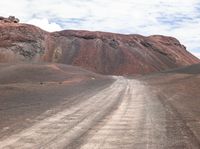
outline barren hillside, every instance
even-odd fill
[[[0,62],[31,62],[52,62],[68,64],[78,66],[103,74],[121,75],[128,74],[142,74],[151,72],[155,72],[172,68],[189,65],[200,62],[200,60],[195,57],[187,51],[185,47],[175,38],[157,35],[147,37],[139,35],[126,35],[101,32],[77,31],[68,30],[50,33],[46,32],[35,26],[25,24],[7,23],[1,23],[0,26],[1,33],[0,34]]]

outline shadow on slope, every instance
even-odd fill
[[[168,71],[163,72],[166,73],[175,73],[190,74],[200,74],[200,62],[199,64],[195,64],[190,66],[182,67],[177,69],[173,69]]]

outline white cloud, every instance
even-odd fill
[[[18,17],[23,19],[24,18],[29,17],[29,13],[28,15],[27,10],[28,10],[26,6],[27,6],[28,2],[27,0],[20,0],[16,1],[12,0],[2,0],[1,2],[0,0],[0,4],[1,8],[0,11],[0,15],[5,16],[14,15]]]
[[[57,24],[53,22],[54,23],[51,23],[47,20],[49,19],[42,18],[44,19],[32,19],[27,22],[27,23],[35,25],[43,29],[51,32],[52,31],[58,31],[63,29]]]
[[[96,30],[113,32],[142,34],[144,35],[161,34],[173,36],[177,38],[193,52],[200,47],[200,30],[198,29],[200,25],[200,1],[198,0],[124,0],[119,0],[115,1],[111,0],[44,0],[40,1],[36,0],[18,0],[17,2],[13,0],[0,1],[1,9],[0,14],[5,16],[14,15],[20,18],[22,22],[29,23],[39,26],[45,30],[52,31],[63,29],[75,29]]]
[[[191,53],[200,59],[200,52],[198,53],[193,52]]]

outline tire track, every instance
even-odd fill
[[[128,89],[125,93],[123,97],[124,97],[122,102],[116,111],[109,117],[103,120],[97,127],[92,129],[88,134],[86,142],[82,144],[81,149],[88,149],[93,148],[91,149],[108,148],[110,149],[115,148],[133,148],[135,143],[134,140],[136,140],[137,135],[133,135],[137,133],[138,126],[144,110],[144,100],[142,100],[141,95],[137,94],[137,91],[134,91],[139,83],[138,81],[129,81],[128,84]]]

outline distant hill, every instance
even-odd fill
[[[175,38],[157,35],[147,37],[139,35],[126,35],[110,33],[100,32],[78,31],[68,30],[50,33],[32,25],[16,23],[0,23],[0,62],[51,62],[67,64],[78,66],[80,66],[89,70],[103,74],[113,75],[136,74],[141,74],[160,71],[194,64],[200,62],[200,60],[187,51],[185,47]]]

